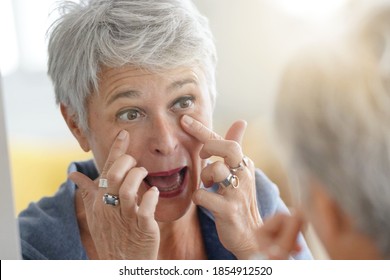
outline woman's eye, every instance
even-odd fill
[[[129,109],[122,111],[117,114],[117,118],[120,120],[125,121],[132,121],[137,119],[143,116],[143,115],[139,110],[135,109]]]
[[[173,107],[175,109],[184,109],[192,107],[194,103],[194,98],[189,96],[184,97],[180,98],[174,102]]]

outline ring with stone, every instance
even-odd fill
[[[109,193],[105,193],[103,196],[103,200],[104,204],[114,206],[118,206],[119,204],[119,196],[110,194]]]

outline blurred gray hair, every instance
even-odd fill
[[[307,51],[290,63],[283,77],[275,109],[275,125],[279,139],[286,144],[290,166],[289,171],[296,174],[303,182],[312,176],[320,180],[327,189],[328,193],[353,220],[358,228],[372,238],[386,258],[390,258],[390,99],[389,72],[390,58],[388,54],[390,47],[390,6],[380,12],[382,16],[372,15],[357,28],[350,30],[349,36],[342,41],[336,41]],[[304,201],[310,198],[308,189],[300,185]]]
[[[191,67],[199,67],[204,71],[212,104],[215,104],[216,92],[215,83],[216,51],[212,35],[206,18],[200,14],[191,1],[182,0],[91,0],[89,1],[80,1],[80,4],[68,1],[63,3],[59,6],[60,18],[54,22],[48,33],[50,35],[48,49],[49,54],[48,67],[48,73],[53,81],[57,103],[62,103],[66,105],[82,129],[88,130],[87,107],[87,98],[94,92],[98,92],[98,74],[101,66],[116,67],[129,65],[157,72],[182,66]]]

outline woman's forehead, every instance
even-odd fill
[[[124,76],[131,78],[142,78],[161,79],[176,80],[181,77],[192,76],[194,80],[199,81],[203,73],[199,67],[180,67],[171,69],[163,70],[151,70],[143,68],[132,66],[110,67],[104,66],[101,67],[98,75],[100,80],[104,81],[113,77]]]
[[[132,66],[124,66],[126,67],[110,68],[106,67],[100,72],[99,83],[99,92],[104,95],[110,95],[119,91],[130,90],[148,91],[156,87],[160,90],[169,91],[169,92],[177,90],[185,86],[190,85],[201,89],[202,91],[207,90],[206,81],[203,74],[199,68],[179,67],[181,68],[172,69],[164,71],[152,72],[144,69],[136,68]]]
[[[209,95],[206,80],[200,68],[192,67],[182,67],[161,71],[153,71],[132,66],[125,66],[121,67],[102,67],[101,70],[99,80],[99,99],[102,98],[108,105],[120,97],[142,97],[146,92],[149,97],[151,93],[158,92],[171,93],[176,92],[182,88],[192,88],[203,95]]]

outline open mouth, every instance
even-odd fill
[[[186,167],[183,167],[172,170],[162,172],[150,173],[148,175],[143,181],[150,187],[155,186],[159,189],[160,197],[173,197],[179,195],[183,191],[186,184],[186,178],[189,176],[186,176],[188,168]]]

